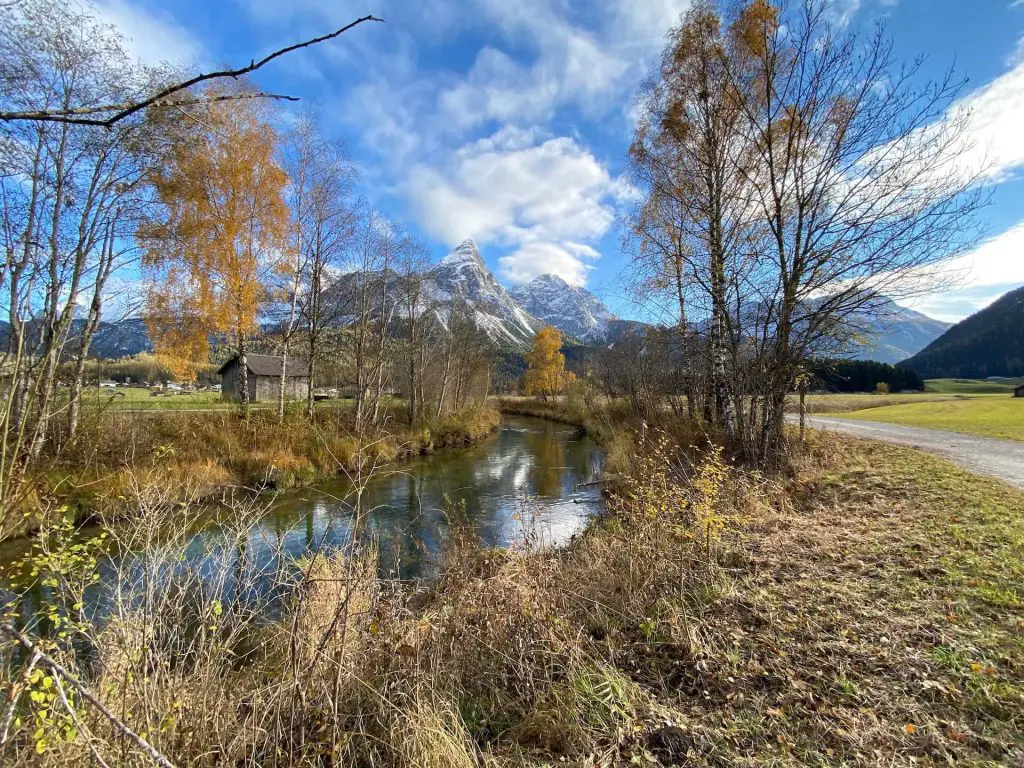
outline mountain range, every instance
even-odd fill
[[[1024,377],[1024,286],[1005,294],[992,304],[949,328],[940,336],[901,364],[914,370],[924,378],[955,378]]]
[[[485,264],[475,243],[466,239],[426,273],[423,291],[425,302],[443,323],[447,323],[448,308],[452,303],[461,304],[471,312],[476,325],[486,333],[495,345],[505,349],[525,350],[538,329],[546,325],[555,326],[571,340],[588,345],[612,345],[627,332],[644,326],[639,321],[619,319],[594,295],[582,287],[573,286],[554,274],[540,275],[527,284],[508,289],[500,284]],[[850,357],[893,363],[909,358],[946,331],[949,325],[885,300],[878,311],[856,323],[859,327],[873,329],[864,341],[848,350]],[[122,321],[101,323],[90,349],[91,354],[100,358],[118,358],[152,350],[143,319],[130,318]],[[399,275],[389,273],[389,281],[400,281]],[[339,290],[346,290],[344,277]],[[5,334],[0,323],[0,337]]]
[[[598,298],[584,288],[572,286],[555,274],[543,274],[524,285],[511,289],[510,294],[523,309],[542,322],[583,341],[604,341],[611,324],[618,319]]]
[[[883,296],[878,296],[871,304],[871,312],[856,313],[850,325],[858,329],[859,340],[851,344],[845,355],[858,360],[871,360],[882,363],[897,364],[929,345],[950,328],[951,323],[937,320],[914,310],[902,306]]]

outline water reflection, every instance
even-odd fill
[[[579,530],[602,503],[596,487],[578,487],[601,474],[603,457],[597,445],[570,427],[543,420],[507,417],[501,430],[476,447],[401,465],[369,481],[360,499],[359,543],[373,543],[379,552],[379,572],[387,577],[414,578],[435,576],[452,524],[449,510],[458,508],[460,521],[486,545],[503,547],[563,543]],[[295,561],[314,552],[334,552],[352,544],[355,500],[351,483],[337,482],[278,496],[258,522],[243,531],[225,531],[212,522],[192,537],[182,558],[154,552],[124,552],[101,563],[99,588],[90,594],[90,613],[102,615],[115,599],[115,592],[129,593],[131,581],[180,585],[181,589],[199,590],[229,604],[262,602],[287,573],[294,573]]]

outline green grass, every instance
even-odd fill
[[[83,393],[83,403],[86,408],[95,409],[128,410],[171,410],[231,407],[230,403],[223,402],[219,392],[185,392],[154,395],[149,389],[140,387],[120,387],[116,389],[98,388],[90,388]]]
[[[925,381],[925,391],[929,393],[946,394],[1012,394],[1013,388],[1023,382],[1024,379],[1001,379],[995,380],[991,379],[985,380],[946,378],[942,379],[930,379]]]
[[[873,393],[812,393],[807,396],[806,405],[809,414],[841,413],[903,404],[947,400],[953,397],[949,395],[917,393],[879,394]],[[798,406],[798,398],[794,395],[789,400],[789,410],[796,413]]]
[[[1024,399],[1002,395],[909,403],[859,410],[842,414],[844,418],[875,421],[997,438],[1024,441]]]
[[[84,408],[94,411],[171,411],[194,410],[228,410],[238,407],[235,403],[224,401],[219,392],[187,392],[153,395],[150,390],[140,387],[120,387],[116,389],[102,389],[90,388],[83,393]],[[342,408],[351,406],[355,401],[349,399],[333,399],[316,402],[316,408]],[[260,401],[249,406],[254,409],[275,407],[275,403],[270,401]],[[289,401],[289,409],[305,410],[305,400]],[[390,405],[400,402],[395,398],[385,398],[383,402]]]

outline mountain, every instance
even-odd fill
[[[139,353],[152,351],[152,345],[149,339],[145,321],[139,318],[128,318],[118,321],[100,321],[90,345],[89,356],[102,359],[111,359],[134,355]],[[85,319],[74,319],[72,323],[67,348],[68,352],[75,350],[79,343],[79,337],[85,325]],[[10,325],[6,322],[0,322],[0,346],[6,346]],[[32,346],[39,342],[40,336],[39,328],[33,327],[28,344]]]
[[[585,289],[572,286],[554,274],[545,274],[535,278],[528,284],[512,289],[509,293],[526,311],[542,322],[576,338],[586,341],[599,341],[604,339],[610,322],[617,319],[598,298]]]
[[[101,321],[91,342],[89,352],[90,356],[103,359],[119,358],[152,351],[152,346],[144,320],[140,318],[129,318],[116,322],[109,322]]]
[[[499,284],[484,263],[474,242],[467,239],[443,259],[430,271],[424,292],[428,300],[441,303],[460,302],[468,306],[477,324],[497,346],[527,346],[543,323],[526,312],[505,288]],[[442,309],[439,314],[443,323],[447,320]]]
[[[852,346],[848,351],[853,359],[895,364],[919,352],[950,328],[950,323],[936,320],[916,311],[901,306],[886,297],[879,296],[877,301],[873,302],[870,312],[862,313],[851,323],[863,332],[865,340]]]
[[[1013,377],[1024,377],[1024,285],[1004,295],[994,303],[954,325],[921,351],[905,360],[902,364],[913,369],[925,378],[984,378],[992,376]]]

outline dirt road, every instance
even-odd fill
[[[981,437],[958,433],[903,426],[885,423],[854,420],[823,416],[808,416],[808,425],[815,428],[911,446],[940,455],[975,473],[995,477],[1024,490],[1024,442],[1019,442]]]

